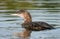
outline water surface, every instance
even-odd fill
[[[60,25],[60,12],[49,12],[46,10],[28,10],[32,16],[32,20],[35,21],[43,21],[48,23],[52,25],[54,25],[55,29],[56,27],[57,29],[52,30],[38,31],[39,32],[33,31],[31,34],[31,35],[30,39],[60,39],[60,27],[59,29]],[[23,27],[22,29],[21,24],[23,22],[22,18],[15,16],[9,15],[12,13],[0,13],[0,39],[17,39],[19,38],[15,36],[14,33],[17,32],[17,33],[23,31]]]

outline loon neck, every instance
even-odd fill
[[[32,18],[30,14],[31,13],[25,13],[24,16],[25,14],[24,19],[24,23],[28,23],[32,22]]]

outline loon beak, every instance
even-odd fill
[[[10,15],[17,16],[18,16],[18,14],[12,14]]]
[[[20,16],[20,17],[24,18],[24,15],[22,14],[12,14],[10,15],[16,16]]]

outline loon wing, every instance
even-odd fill
[[[48,29],[53,29],[55,28],[47,23],[43,22],[31,22],[29,23],[23,23],[22,26],[23,27],[26,29],[29,29],[35,31],[43,30]]]

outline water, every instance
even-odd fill
[[[46,10],[28,10],[32,16],[32,20],[35,21],[43,21],[48,23],[52,25],[56,25],[54,27],[58,28],[53,30],[52,30],[38,31],[39,32],[33,31],[31,34],[31,35],[30,39],[60,39],[60,27],[59,29],[60,25],[60,12],[49,12]],[[23,31],[23,28],[21,28],[21,23],[23,22],[22,18],[15,16],[9,15],[12,13],[0,13],[0,39],[21,39],[19,38],[13,34],[16,33]]]

